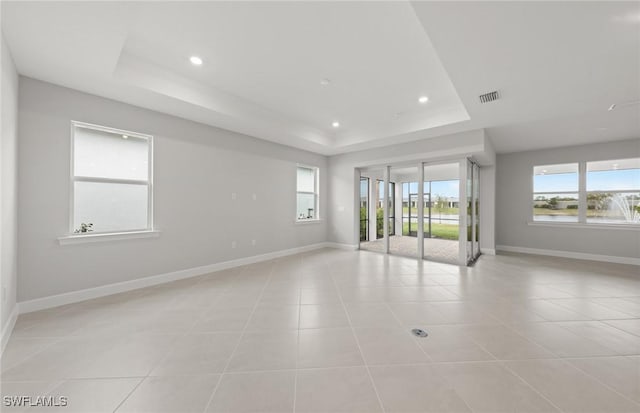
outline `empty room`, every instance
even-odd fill
[[[491,412],[640,412],[640,3],[636,1],[439,1],[4,1],[0,2],[1,53],[0,162],[0,412],[154,413],[259,412]]]

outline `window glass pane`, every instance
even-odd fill
[[[148,187],[144,185],[139,185],[87,182],[75,182],[74,205],[74,230],[80,228],[82,223],[93,224],[93,232],[102,232],[147,229],[148,223],[147,219],[148,207]]]
[[[614,192],[587,192],[587,223],[605,223],[628,224],[640,224],[640,192],[631,193],[627,192],[618,193]]]
[[[368,208],[369,186],[369,180],[366,178],[361,178],[360,183],[360,207],[365,209]]]
[[[315,192],[315,170],[310,168],[298,167],[297,172],[297,192]]]
[[[574,222],[578,222],[578,193],[569,193],[565,194],[533,194],[533,215],[534,221]]]
[[[534,167],[534,184],[533,188],[535,193],[554,192],[578,192],[578,163],[571,164],[547,165]]]
[[[311,194],[297,193],[297,219],[315,219],[317,211],[315,211],[315,195]]]
[[[147,139],[132,137],[123,138],[124,135],[102,132],[76,126],[74,136],[74,171],[76,176],[107,178],[118,179],[148,180],[148,167],[149,143]]]
[[[362,177],[360,179],[360,241],[367,241],[369,236],[368,235],[368,211],[369,205],[368,201],[369,199],[369,179]]]
[[[640,157],[633,159],[615,160],[609,161],[587,162],[587,191],[609,191],[640,190]]]

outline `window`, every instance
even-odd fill
[[[319,197],[318,188],[318,168],[302,166],[297,166],[297,221],[319,220],[318,207],[318,201]]]
[[[605,224],[640,225],[640,158],[599,161],[554,165],[535,166],[533,173],[533,221],[576,222],[591,224]]]
[[[640,158],[619,160],[588,162],[586,168],[587,211],[586,218],[587,223],[608,223],[631,224],[640,224]]]
[[[578,222],[579,190],[578,163],[536,166],[535,165],[533,173],[533,221]]]
[[[70,233],[110,233],[152,230],[152,136],[76,122],[72,122],[71,221]]]

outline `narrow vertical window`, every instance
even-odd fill
[[[318,220],[319,216],[318,205],[319,207],[318,172],[318,167],[297,166],[297,209],[296,216],[298,221]]]
[[[153,226],[152,221],[152,136],[77,122],[72,122],[72,146],[71,203],[70,232],[75,234],[98,233],[112,233],[151,230]]]

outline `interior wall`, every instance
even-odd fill
[[[496,208],[496,165],[480,166],[480,173],[479,186],[480,190],[479,197],[479,202],[480,238],[480,247],[482,253],[495,254]]]
[[[1,310],[0,316],[2,336],[4,345],[13,321],[12,317],[16,304],[17,278],[17,156],[18,87],[19,83],[16,69],[4,37],[1,36],[1,108],[0,179],[0,214],[1,218],[0,233],[0,270]]]
[[[20,216],[18,301],[22,301],[252,256],[319,243],[326,241],[328,176],[326,157],[91,95],[21,76],[19,115],[19,200]],[[69,207],[70,120],[80,121],[154,135],[154,207],[155,227],[162,232],[158,238],[140,239],[60,246],[56,239],[68,232]],[[296,163],[320,167],[320,223],[296,223]]]
[[[592,228],[561,226],[532,226],[527,224],[532,220],[532,172],[534,166],[539,165],[589,161],[622,159],[640,156],[640,139],[622,141],[497,155],[496,180],[496,237],[498,246],[518,247],[632,258],[640,258],[640,231],[636,229],[626,230],[597,227]]]

